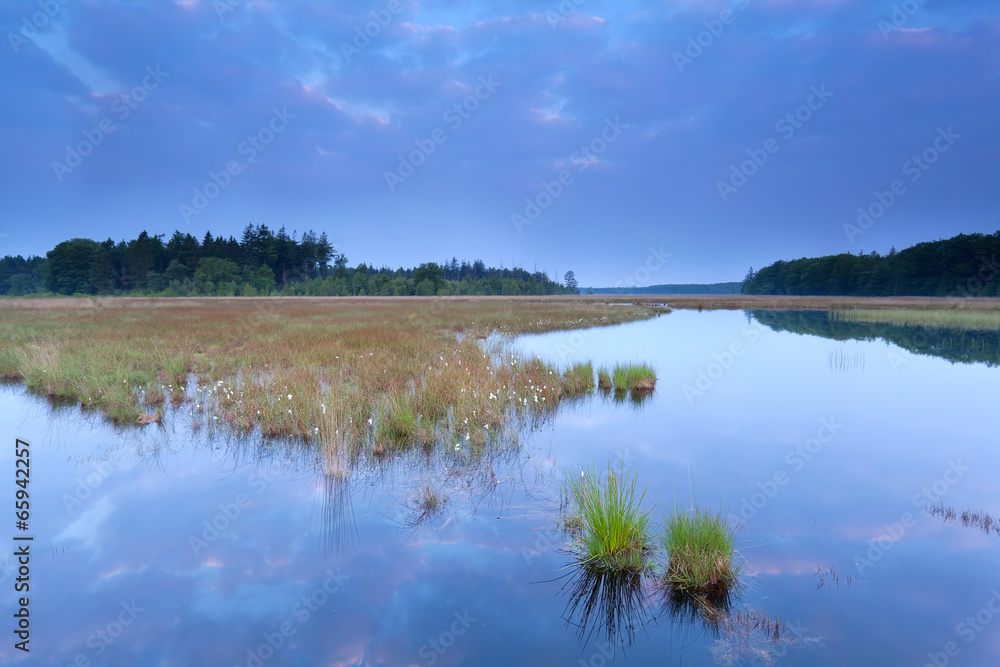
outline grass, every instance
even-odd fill
[[[580,299],[456,298],[217,298],[0,299],[0,377],[23,382],[31,392],[58,402],[76,402],[122,425],[140,424],[141,416],[162,414],[163,421],[182,416],[193,419],[196,428],[227,429],[238,434],[260,433],[266,438],[293,438],[352,453],[398,450],[432,441],[474,447],[483,445],[520,419],[550,415],[564,396],[562,371],[537,359],[523,358],[502,341],[513,335],[609,325],[655,317],[667,310],[654,305],[614,306]],[[586,373],[581,367],[570,374],[582,378]]]
[[[935,310],[919,309],[892,308],[888,309],[860,309],[831,312],[830,320],[859,323],[882,324],[901,326],[919,326],[928,328],[959,329],[970,331],[983,331],[1000,332],[1000,310],[939,309]]]
[[[562,380],[562,390],[564,395],[574,397],[588,394],[593,392],[595,384],[594,379],[594,368],[591,362],[584,363],[576,363],[564,373]]]
[[[738,579],[740,567],[736,562],[736,545],[737,529],[730,526],[722,512],[715,512],[695,507],[689,509],[675,508],[672,515],[668,517],[664,531],[663,544],[669,559],[666,574],[666,581],[671,588],[681,594],[697,596],[710,601],[726,598]]]
[[[571,476],[569,480],[570,496],[580,515],[580,529],[574,540],[580,555],[580,563],[597,570],[618,571],[641,571],[646,568],[651,549],[650,532],[650,512],[640,509],[646,492],[637,489],[637,476],[629,471],[616,469],[609,463],[606,475],[602,477],[596,469],[583,472],[580,477]]]
[[[409,393],[403,393],[396,396],[386,397],[384,408],[377,415],[376,441],[382,443],[384,447],[391,447],[399,449],[405,449],[419,440],[421,427],[419,418],[415,411],[413,395]]]
[[[410,500],[410,510],[402,524],[407,528],[417,528],[426,521],[440,514],[448,504],[448,500],[445,496],[429,483],[425,483],[413,494]]]
[[[429,484],[424,484],[414,498],[413,502],[415,507],[423,513],[432,514],[442,509],[445,503],[444,497],[433,487]]]
[[[775,295],[683,295],[643,296],[629,295],[629,300],[636,304],[666,303],[672,309],[723,310],[839,310],[862,309],[951,310],[971,310],[994,311],[1000,310],[1000,298],[922,297],[870,297],[848,296],[797,296]]]
[[[611,391],[613,387],[613,381],[610,372],[605,368],[603,367],[598,370],[598,386],[601,391],[606,393]]]
[[[616,393],[624,393],[628,391],[628,370],[625,365],[617,364],[612,369],[611,374],[612,382]]]
[[[624,393],[630,391],[640,393],[649,393],[655,389],[656,377],[655,371],[649,364],[629,363],[627,364],[616,364],[610,372],[610,377],[616,393]]]

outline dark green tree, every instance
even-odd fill
[[[579,294],[579,286],[574,272],[572,270],[565,272],[564,278],[564,282],[567,292],[574,294]]]
[[[71,294],[78,293],[91,294],[96,291],[91,277],[94,264],[101,251],[101,245],[91,239],[75,238],[58,244],[47,253],[44,275],[44,285],[47,290],[59,294]]]
[[[436,294],[444,281],[443,269],[436,263],[431,262],[422,264],[414,270],[412,278],[415,284],[418,285],[425,281],[429,281],[433,287],[433,294]]]

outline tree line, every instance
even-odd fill
[[[165,242],[163,234],[151,235],[144,231],[132,240],[116,242],[76,238],[61,242],[41,257],[6,256],[0,259],[0,294],[11,296],[49,294],[70,295],[231,296],[298,295],[324,296],[491,295],[535,295],[579,293],[572,270],[566,274],[565,285],[552,280],[544,272],[488,267],[480,260],[428,262],[411,269],[370,266],[363,262],[350,268],[347,257],[335,249],[325,233],[288,234],[283,227],[275,232],[263,224],[247,224],[240,239],[205,234],[202,239],[177,231]]]
[[[1000,231],[991,235],[977,234],[962,234],[949,239],[921,243],[897,252],[894,247],[888,254],[844,254],[777,262],[756,272],[751,268],[743,282],[742,293],[747,294],[780,295],[890,296],[924,296],[993,297],[1000,296],[1000,265],[997,260],[1000,249]]]

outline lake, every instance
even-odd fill
[[[2,661],[46,665],[577,665],[634,664],[705,665],[986,665],[1000,660],[1000,533],[986,518],[999,517],[1000,425],[996,335],[829,323],[823,313],[674,312],[656,319],[607,328],[520,337],[517,348],[557,363],[643,361],[657,368],[657,389],[642,403],[597,395],[566,403],[551,417],[526,426],[517,443],[483,454],[449,446],[341,469],[299,445],[234,438],[209,426],[193,429],[182,408],[158,427],[119,430],[75,407],[53,407],[14,384],[0,389],[0,425],[11,446],[16,436],[31,443],[32,542],[30,656],[14,649],[10,632],[0,647]],[[576,569],[560,524],[565,477],[612,461],[633,468],[657,517],[679,503],[721,508],[741,525],[742,589],[723,619],[672,606],[653,577],[619,586],[589,579]],[[3,608],[14,609],[15,559],[8,548],[0,562]],[[425,487],[444,498],[436,507],[418,501]],[[0,459],[13,478],[14,450],[8,445]]]

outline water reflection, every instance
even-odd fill
[[[959,524],[966,528],[978,529],[987,534],[995,534],[1000,536],[1000,521],[993,517],[988,512],[967,510],[959,512],[954,508],[940,504],[926,508],[929,514],[947,524],[952,523]]]
[[[346,475],[326,472],[322,477],[323,493],[320,533],[322,537],[325,554],[336,553],[346,550],[352,550],[356,547],[357,531],[350,484]]]
[[[992,367],[1000,365],[1000,332],[986,331],[971,331],[963,329],[870,323],[856,323],[833,319],[830,312],[822,311],[758,311],[749,311],[756,320],[776,331],[786,331],[823,337],[838,340],[851,340],[868,341],[880,339],[893,344],[914,354],[944,358],[954,363],[982,363]],[[864,365],[862,361],[840,360],[835,364],[842,371],[846,367]]]
[[[699,595],[680,590],[662,581],[656,570],[616,572],[589,567],[585,564],[575,566],[559,593],[569,596],[563,618],[576,629],[581,649],[586,650],[596,634],[614,654],[619,650],[626,654],[640,632],[647,633],[665,619],[679,632],[678,636],[704,637],[711,641],[709,649],[717,664],[734,665],[771,665],[791,650],[807,648],[822,644],[821,637],[809,634],[804,628],[788,624],[764,610],[749,606],[742,597],[747,587],[741,584],[717,591],[710,595]],[[682,657],[677,664],[687,664]]]
[[[628,648],[634,640],[636,630],[644,628],[646,624],[656,620],[648,605],[650,582],[641,571],[629,570],[618,572],[594,568],[582,563],[574,568],[569,580],[560,592],[569,596],[564,616],[568,624],[577,626],[580,643],[585,647],[595,632],[613,647]]]
[[[32,615],[40,642],[23,663],[10,644],[0,645],[0,664],[243,665],[287,621],[295,631],[264,665],[354,664],[476,666],[613,664],[596,644],[611,636],[618,648],[614,664],[663,664],[704,667],[720,664],[920,666],[951,642],[960,643],[962,665],[998,664],[1000,648],[989,630],[966,645],[954,624],[984,608],[1000,552],[997,529],[961,528],[966,507],[996,517],[996,477],[1000,474],[995,369],[914,355],[904,372],[894,373],[883,342],[843,343],[764,328],[755,343],[742,334],[745,315],[732,312],[678,312],[658,320],[593,332],[579,356],[606,365],[626,356],[651,360],[661,377],[655,394],[635,412],[608,396],[566,403],[518,443],[479,449],[442,441],[430,455],[419,446],[379,460],[354,453],[328,462],[309,446],[228,437],[205,420],[196,434],[185,423],[186,407],[146,430],[115,430],[96,413],[49,406],[18,389],[0,388],[0,431],[32,441],[32,510],[39,557],[33,563]],[[687,494],[692,473],[702,502],[738,511],[752,494],[775,491],[747,517],[747,589],[727,604],[671,599],[654,574],[641,582],[596,581],[585,573],[542,585],[569,570],[558,523],[561,480],[589,460],[634,461],[661,499]],[[864,575],[865,585],[843,585],[857,570],[853,556],[867,550],[906,511],[917,520]],[[704,395],[689,403],[681,390],[735,341],[746,343],[746,351]],[[927,516],[911,499],[942,476],[951,459],[971,470],[939,498],[944,517]],[[449,499],[441,515],[403,532],[398,524],[425,482]],[[99,656],[87,640],[134,601],[146,611]],[[800,468],[791,464],[824,418],[846,427]],[[241,496],[251,501],[207,546],[190,543]],[[302,604],[337,573],[351,578],[306,617]],[[13,559],[0,553],[0,607],[13,608]],[[865,358],[865,367],[844,372],[827,369],[829,352],[838,348]],[[559,347],[572,333],[524,340],[546,358],[560,360]],[[454,635],[451,625],[466,614],[478,620]],[[13,469],[10,451],[0,448],[0,465]],[[823,635],[830,647],[805,653]],[[778,471],[787,473],[787,483],[771,486]]]
[[[740,599],[739,595],[743,588],[739,585],[720,588],[708,595],[696,594],[665,584],[661,588],[662,606],[666,614],[676,623],[684,625],[697,625],[711,635],[718,635],[722,621],[727,617]]]

